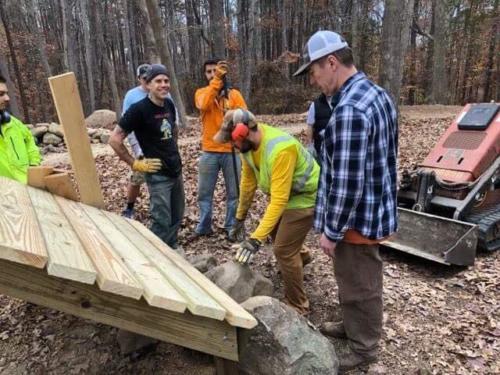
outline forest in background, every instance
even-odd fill
[[[216,0],[0,0],[0,71],[8,80],[11,92],[11,109],[27,123],[56,119],[47,77],[73,70],[77,77],[85,114],[89,116],[95,109],[110,108],[120,113],[122,99],[126,91],[136,84],[134,67],[145,62],[163,62],[171,72],[172,92],[181,113],[194,114],[193,97],[195,89],[206,84],[202,70],[203,60],[215,56],[225,58],[231,63],[230,79],[233,85],[242,91],[251,109],[258,113],[305,112],[308,102],[319,93],[309,86],[305,78],[292,78],[291,74],[299,65],[298,56],[309,36],[320,28],[341,32],[353,49],[357,67],[390,92],[402,104],[458,104],[495,100],[500,101],[499,0]]]

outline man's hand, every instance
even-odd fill
[[[244,241],[245,237],[245,231],[244,220],[240,220],[236,219],[235,223],[229,231],[228,237],[229,241],[234,242],[240,242]]]
[[[155,159],[157,158],[150,159],[146,158],[144,159],[135,159],[132,165],[132,170],[139,172],[150,173],[154,173],[158,172],[161,168],[162,167],[162,163],[160,159]]]
[[[242,264],[247,264],[250,260],[253,255],[259,250],[261,246],[261,242],[259,240],[250,238],[252,239],[250,239],[242,242],[239,246],[236,256],[236,261]]]
[[[217,64],[215,72],[215,76],[220,79],[223,80],[226,75],[228,71],[228,65],[226,61],[219,61]]]
[[[320,246],[324,253],[329,256],[333,258],[334,254],[334,251],[336,247],[336,242],[331,241],[324,233],[321,235],[320,242]]]

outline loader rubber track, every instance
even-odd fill
[[[472,214],[467,217],[466,221],[473,223],[478,225],[479,233],[479,242],[478,244],[479,248],[489,251],[494,251],[500,249],[500,204],[491,208],[481,212]]]

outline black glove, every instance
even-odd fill
[[[250,260],[253,255],[259,250],[261,246],[261,242],[259,240],[251,238],[251,239],[242,242],[239,246],[239,248],[236,255],[236,261],[242,264],[247,264]]]
[[[234,242],[240,242],[244,241],[245,237],[245,231],[244,220],[235,219],[237,220],[235,222],[229,231],[228,236],[229,241]]]

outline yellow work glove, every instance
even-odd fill
[[[146,158],[142,159],[135,159],[132,165],[132,170],[139,172],[148,173],[154,173],[158,172],[161,168],[162,167],[162,163],[160,159],[155,158],[151,159]]]
[[[235,259],[238,262],[242,264],[247,264],[250,260],[259,250],[261,246],[261,241],[252,238],[244,241],[238,245],[236,245],[237,253]]]
[[[215,76],[221,80],[223,80],[226,75],[228,71],[228,65],[226,61],[219,61],[217,64],[215,72]]]

